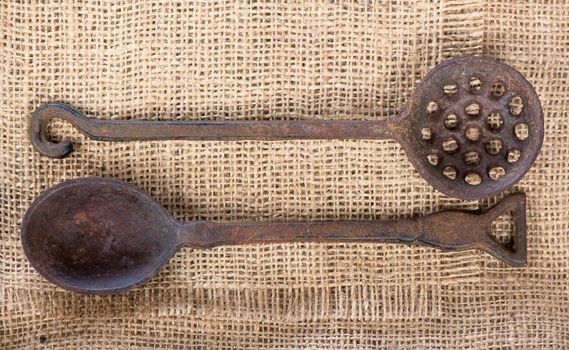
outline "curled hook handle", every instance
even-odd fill
[[[28,134],[30,140],[35,149],[42,155],[53,158],[62,158],[66,156],[74,150],[73,145],[70,141],[66,140],[62,142],[52,142],[47,134],[47,125],[51,119],[58,118],[67,121],[88,135],[90,120],[76,110],[65,103],[55,102],[51,102],[42,105],[33,113],[29,123]]]
[[[57,102],[50,102],[41,106],[32,114],[29,126],[29,137],[36,150],[43,155],[52,158],[63,158],[73,151],[73,145],[68,141],[57,143],[50,140],[46,128],[49,121],[54,118],[59,118],[69,122],[89,138],[100,141],[138,141],[161,140],[208,140],[212,141],[227,140],[285,140],[332,139],[396,139],[405,146],[405,139],[402,135],[401,117],[389,121],[383,120],[378,121],[366,120],[270,120],[240,121],[230,120],[208,121],[155,121],[133,120],[102,120],[87,117],[65,103]]]

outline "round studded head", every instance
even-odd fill
[[[535,91],[529,82],[518,72],[509,66],[491,59],[479,57],[463,57],[449,60],[439,65],[427,74],[413,94],[408,109],[408,142],[413,151],[408,153],[420,174],[442,193],[463,199],[476,199],[492,195],[511,187],[529,170],[536,158],[542,145],[544,128],[542,107]]]

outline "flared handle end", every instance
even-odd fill
[[[495,257],[515,267],[524,267],[527,263],[527,245],[526,236],[527,232],[526,213],[526,197],[524,193],[515,193],[508,196],[481,216],[486,226],[486,242],[484,250]],[[513,218],[514,228],[511,241],[505,244],[497,240],[491,233],[491,224],[501,216],[509,212],[513,211]]]

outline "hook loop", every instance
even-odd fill
[[[70,141],[66,140],[62,142],[55,142],[50,139],[47,133],[47,124],[51,119],[58,118],[69,122],[77,128],[83,131],[85,127],[89,124],[88,118],[67,104],[60,102],[50,102],[42,105],[33,112],[31,117],[28,129],[28,135],[31,142],[35,149],[42,155],[52,158],[63,158],[70,154],[74,149],[73,145]]]

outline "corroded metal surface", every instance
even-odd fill
[[[442,63],[429,72],[415,90],[408,103],[399,116],[388,121],[310,121],[306,120],[284,121],[174,121],[100,120],[86,117],[67,104],[57,102],[44,104],[33,113],[29,127],[29,137],[37,151],[48,157],[61,158],[73,151],[73,145],[68,141],[52,143],[46,133],[46,124],[53,118],[60,118],[70,122],[90,138],[103,141],[155,140],[245,140],[324,139],[394,139],[401,143],[409,159],[421,175],[434,187],[445,194],[462,199],[476,199],[493,195],[514,185],[530,168],[538,155],[543,139],[543,112],[537,95],[530,83],[517,71],[505,64],[486,58],[471,56],[451,59]]]
[[[26,213],[22,225],[22,244],[29,261],[46,279],[68,290],[91,294],[108,294],[124,292],[141,285],[154,276],[175,252],[183,245],[199,248],[209,248],[222,245],[286,242],[365,242],[425,245],[445,250],[479,249],[513,266],[524,266],[526,262],[526,241],[525,196],[520,193],[508,196],[497,205],[484,213],[457,211],[444,211],[413,219],[365,221],[284,222],[220,223],[202,221],[182,222],[175,219],[158,203],[139,189],[122,181],[102,178],[85,178],[65,182],[49,189],[37,198]],[[512,244],[501,245],[490,234],[490,224],[506,211],[514,211],[515,230]]]

